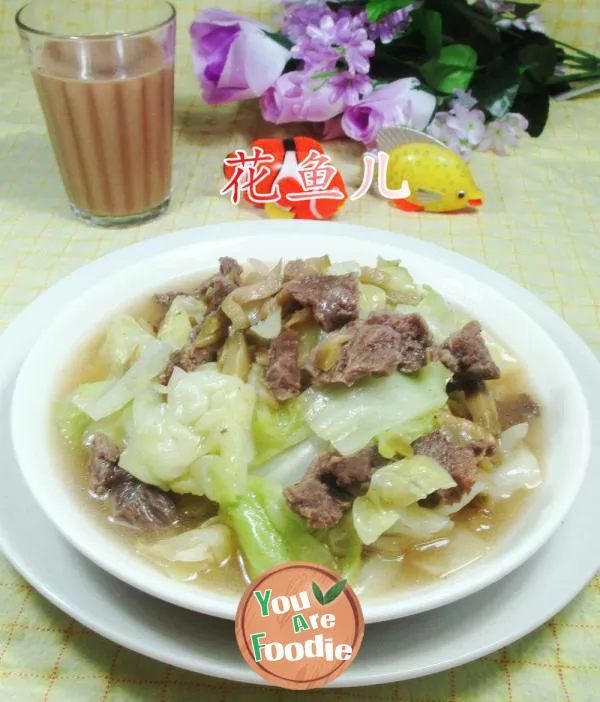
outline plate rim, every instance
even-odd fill
[[[220,229],[240,224],[235,221],[203,227],[194,227],[140,242],[116,250],[81,267],[53,285],[17,316],[0,337],[0,346],[8,346],[19,334],[19,330],[45,306],[50,306],[54,297],[58,297],[62,291],[75,284],[84,285],[91,272],[96,274],[122,260],[121,266],[127,265],[127,260],[135,260],[135,256],[143,251],[150,255],[188,243],[183,240],[200,232],[205,233],[211,229],[216,237]],[[532,293],[508,278],[480,263],[455,252],[443,249],[433,244],[387,231],[353,225],[349,227],[335,223],[327,223],[327,229],[339,228],[340,235],[360,237],[358,230],[364,235],[370,231],[388,237],[396,243],[409,242],[409,248],[416,248],[419,253],[440,253],[443,258],[458,258],[467,269],[484,270],[502,288],[506,284],[519,287],[542,318],[557,320],[569,330],[568,350],[564,348],[565,339],[556,342],[569,359],[574,355],[581,355],[580,361],[598,373],[600,366],[596,357],[575,331],[571,329],[561,317],[543,303]],[[31,573],[27,564],[7,546],[6,533],[0,523],[0,545],[9,562],[45,597],[70,616],[101,635],[125,647],[178,667],[183,667],[168,655],[159,656],[124,638],[87,615],[76,610],[45,587],[44,582]],[[595,575],[599,565],[595,565],[592,572],[586,572],[585,579],[576,590],[561,598],[552,611],[507,636],[491,642],[488,647],[478,648],[476,652],[465,654],[454,659],[432,664],[412,675],[401,677],[406,679],[442,671],[478,658],[511,643],[532,631],[571,601]],[[358,686],[391,682],[399,679],[393,671],[385,675],[377,674],[376,681],[365,675],[358,681],[348,681],[347,685]],[[232,675],[231,679],[246,683],[262,683],[253,677],[249,669],[244,674]],[[211,675],[222,676],[223,671],[209,668],[196,671]],[[250,229],[264,229],[265,222],[246,222]],[[338,684],[334,683],[330,687],[344,687],[344,675]],[[297,223],[299,231],[306,228],[304,223]],[[592,477],[588,470],[586,482]],[[600,386],[600,375],[597,379]]]
[[[363,604],[365,622],[372,623],[387,621],[429,611],[461,600],[476,593],[502,579],[529,560],[551,537],[568,513],[576,498],[590,463],[591,436],[589,414],[576,429],[582,433],[577,445],[581,446],[583,455],[577,459],[581,468],[576,480],[570,482],[552,504],[553,516],[512,548],[503,548],[451,581],[411,592],[396,608],[389,602],[370,601]],[[143,592],[189,610],[233,620],[237,606],[234,597],[216,595],[207,588],[203,592],[193,591],[186,585],[167,581],[163,574],[156,574],[144,564],[134,563],[131,554],[118,555],[111,539],[87,525],[90,542],[71,530],[76,511],[69,499],[64,511],[54,509],[46,497],[42,485],[30,471],[21,469],[22,474],[38,505],[63,536],[85,556],[108,573]],[[154,287],[146,272],[156,260],[168,259],[176,264],[184,258],[194,264],[196,257],[211,258],[220,250],[235,256],[236,246],[244,246],[255,237],[259,246],[269,245],[295,228],[277,224],[279,235],[262,226],[257,234],[241,234],[237,228],[219,227],[203,241],[170,246],[166,256],[153,255],[139,256],[132,265],[123,265],[97,283],[104,290],[111,288],[114,278],[118,287],[132,275],[146,286]],[[10,408],[13,446],[18,460],[22,461],[24,451],[28,454],[25,466],[37,463],[26,425],[20,418],[29,415],[29,393],[33,391],[38,381],[32,382],[46,356],[45,341],[56,347],[57,328],[75,328],[72,305],[68,304],[40,333],[19,371]],[[318,224],[300,223],[300,230],[312,243],[323,238],[323,248],[334,247],[337,239],[350,248],[353,240],[364,244],[366,237],[361,227],[353,229],[350,237],[346,228],[328,231]],[[453,277],[467,291],[472,286],[483,293],[498,297],[498,291],[481,275],[472,275],[464,269],[464,257],[459,255],[460,262],[439,262],[442,277]],[[419,267],[437,259],[431,252],[419,253],[402,238],[384,231],[373,230],[369,240],[401,257],[414,257],[423,260]],[[530,314],[524,314],[528,322],[566,365],[564,371],[573,375],[572,386],[578,401],[587,406],[581,383],[551,333]],[[497,312],[499,317],[518,312],[523,288],[513,283],[504,303],[511,309]],[[100,298],[93,284],[74,303],[75,309],[86,309],[92,299],[97,305]],[[555,334],[563,331],[564,322],[554,317],[553,330]],[[282,258],[286,247],[282,239]]]

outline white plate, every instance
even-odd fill
[[[140,257],[133,265],[120,268],[76,297],[45,329],[21,368],[12,403],[12,443],[26,482],[37,502],[61,533],[84,555],[111,574],[153,596],[194,611],[233,620],[240,600],[237,594],[216,591],[209,583],[177,581],[144,559],[105,529],[100,529],[94,514],[56,468],[55,429],[51,408],[61,390],[63,373],[73,365],[73,355],[118,314],[160,289],[176,289],[199,273],[215,266],[218,255],[235,256],[244,262],[253,257],[263,260],[329,254],[333,261],[354,260],[374,266],[378,254],[387,259],[401,258],[418,283],[431,283],[439,293],[477,318],[525,364],[534,393],[543,408],[544,431],[552,440],[545,450],[544,481],[504,535],[482,559],[448,577],[399,594],[386,592],[362,601],[365,622],[369,624],[428,611],[470,595],[494,583],[524,563],[549,539],[573,505],[589,463],[591,440],[589,416],[581,385],[553,338],[573,333],[556,315],[549,334],[520,303],[525,291],[515,286],[507,296],[488,283],[487,275],[472,275],[455,261],[449,263],[428,252],[424,255],[405,246],[402,238],[388,233],[356,228],[324,226],[317,222],[293,222],[240,228],[225,225],[208,231],[191,245],[175,247],[167,254]],[[569,481],[564,479],[569,465]]]
[[[118,251],[73,274],[38,299],[0,338],[0,413],[0,439],[3,445],[3,479],[0,485],[0,545],[15,567],[46,597],[83,624],[114,641],[146,655],[186,669],[223,678],[260,684],[238,653],[232,623],[189,613],[140,593],[99,570],[64,541],[36,505],[20,477],[11,447],[7,410],[19,365],[52,313],[106,274],[142,258],[171,250],[219,230],[206,228],[169,235]],[[571,513],[547,546],[520,569],[493,586],[462,601],[430,613],[368,627],[363,647],[357,661],[332,686],[353,686],[382,683],[411,678],[447,669],[491,652],[532,631],[566,605],[594,575],[600,563],[595,537],[600,523],[596,496],[600,487],[600,473],[595,466],[588,473],[584,487]],[[327,233],[393,240],[406,249],[444,261],[474,276],[483,276],[502,293],[513,296],[518,289],[522,307],[551,333],[557,329],[557,316],[536,299],[507,280],[474,262],[420,241],[360,228],[327,223]],[[600,367],[595,357],[572,331],[562,325],[558,344],[568,357],[583,387],[595,423],[600,416]],[[252,235],[280,223],[244,223],[244,230]],[[305,232],[306,223],[286,223],[285,231]],[[239,233],[240,223],[220,226],[224,234],[233,228]],[[600,436],[595,436],[595,456],[600,452]]]

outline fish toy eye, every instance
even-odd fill
[[[461,190],[457,194],[458,198],[462,199],[463,198],[465,197],[465,192]]]

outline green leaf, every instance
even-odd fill
[[[547,40],[542,43],[532,43],[525,46],[518,53],[520,63],[528,67],[526,73],[536,81],[540,83],[545,84],[554,74],[557,61],[557,52],[555,47],[551,41]]]
[[[514,59],[504,56],[500,56],[485,69],[477,72],[470,86],[473,95],[478,101],[478,106],[483,109],[493,118],[501,118],[510,110],[519,91],[521,79],[520,70]]]
[[[280,45],[289,50],[295,45],[286,37],[282,34],[278,32],[274,32],[263,30],[266,35]]]
[[[476,7],[472,7],[463,0],[428,0],[426,4],[428,9],[439,11],[442,16],[445,34],[452,37],[457,41],[468,41],[479,52],[486,44],[490,52],[496,52],[501,41],[500,32],[492,23],[489,15]]]
[[[548,117],[550,101],[548,92],[541,92],[534,94],[519,94],[513,105],[512,110],[523,115],[527,119],[529,124],[527,131],[533,137],[538,137],[543,131],[546,125]]]
[[[368,0],[366,7],[367,16],[370,22],[377,22],[384,17],[411,4],[415,0]]]
[[[451,94],[455,89],[466,90],[471,82],[477,63],[477,55],[473,48],[464,44],[452,44],[441,49],[439,57],[428,61],[420,67],[421,74],[429,86],[443,93]]]
[[[422,34],[425,42],[425,48],[428,54],[433,57],[439,56],[442,46],[442,19],[440,13],[435,11],[424,9],[419,9],[412,12],[411,16],[414,27]]]
[[[342,579],[333,585],[327,592],[324,597],[323,604],[328,604],[334,601],[342,592],[347,583],[347,579]]]
[[[313,581],[312,584],[312,590],[315,597],[319,604],[323,605],[325,602],[325,597],[318,584]]]
[[[536,3],[523,3],[517,2],[513,3],[514,7],[513,14],[518,18],[524,18],[530,13],[540,8],[540,4]]]

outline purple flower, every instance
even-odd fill
[[[342,99],[345,105],[350,106],[355,105],[363,98],[369,95],[373,89],[371,79],[367,76],[360,74],[353,74],[348,71],[343,71],[330,78],[329,82],[334,100]]]
[[[290,56],[290,52],[265,34],[266,26],[244,17],[219,9],[207,9],[199,13],[190,28],[192,43],[192,59],[196,75],[202,86],[204,100],[210,105],[253,98],[262,95],[280,76]]]
[[[330,84],[317,81],[304,71],[293,71],[280,76],[274,84],[268,88],[260,101],[261,114],[265,120],[278,124],[303,121],[324,122],[338,115],[344,108],[343,99],[335,99],[334,91]]]
[[[308,19],[307,23],[301,27],[296,23],[285,22],[286,27],[285,31],[295,36],[295,45],[292,50],[293,57],[303,61],[307,68],[324,72],[334,70],[339,61],[344,60],[349,71],[353,73],[368,74],[370,66],[369,58],[374,54],[375,48],[374,42],[368,37],[366,29],[366,13],[353,14],[349,9],[343,9],[336,13],[326,10],[319,16],[311,6],[312,17],[308,18],[309,7],[304,7],[301,14],[299,10],[293,10],[296,20],[302,15],[302,21]]]
[[[423,90],[419,89],[420,83],[416,78],[405,78],[375,88],[371,94],[355,106],[348,107],[344,112],[342,120],[342,127],[347,135],[354,140],[369,144],[373,143],[379,131],[384,127],[405,126],[423,130],[430,120],[435,108],[436,101],[434,96]]]
[[[370,64],[368,59],[375,53],[375,45],[373,41],[368,38],[367,31],[365,27],[365,18],[363,13],[360,14],[352,17],[347,14],[342,15],[337,21],[335,35],[337,44],[344,50],[344,57],[350,71],[365,74],[369,72]]]
[[[291,51],[292,56],[304,62],[305,67],[323,72],[328,72],[334,69],[337,62],[340,58],[340,54],[333,45],[315,41],[309,38],[300,37]]]
[[[523,115],[516,113],[509,113],[502,118],[494,121],[488,125],[485,136],[479,146],[479,150],[484,151],[488,150],[493,151],[500,155],[506,155],[508,152],[507,147],[517,147],[518,137],[525,133],[529,123]]]
[[[307,37],[307,28],[310,26],[319,26],[322,18],[326,16],[334,17],[334,13],[319,0],[316,2],[308,2],[304,4],[300,4],[288,2],[284,3],[284,15],[281,24],[281,32],[292,41],[296,42],[302,37]]]
[[[306,31],[307,36],[314,41],[326,44],[331,44],[336,43],[337,39],[336,26],[333,15],[325,14],[320,20],[318,25],[314,24],[307,26]]]
[[[414,7],[410,5],[388,15],[378,22],[369,24],[367,29],[369,38],[375,41],[379,40],[383,44],[387,44],[392,41],[407,28],[410,22],[410,16]]]

